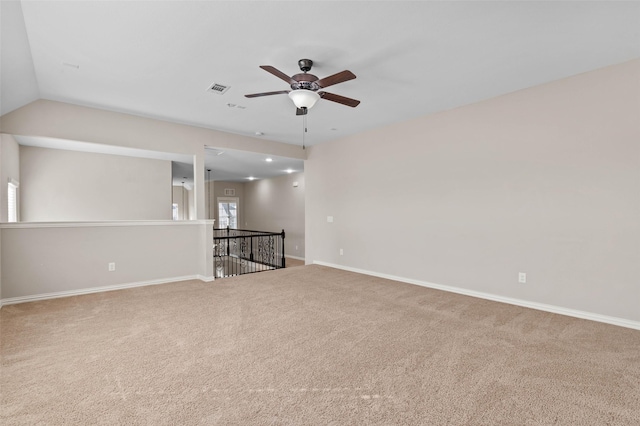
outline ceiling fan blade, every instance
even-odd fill
[[[357,77],[350,71],[346,70],[316,81],[316,83],[320,88],[324,88],[340,83],[351,80]]]
[[[272,66],[266,65],[264,65],[259,67],[266,71],[283,80],[289,84],[292,84],[296,82],[289,76],[280,71],[274,67]]]
[[[266,92],[261,93],[249,94],[245,95],[245,97],[250,98],[266,96],[281,94],[286,94],[290,92],[289,90],[284,90],[280,91]]]
[[[317,92],[321,97],[321,98],[338,103],[351,107],[355,107],[359,105],[361,101],[326,92],[320,91],[322,92]]]
[[[297,116],[302,115],[306,115],[308,113],[308,109],[304,107],[302,108],[297,108],[296,113]]]

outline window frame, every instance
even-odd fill
[[[229,222],[229,229],[239,229],[240,223],[240,205],[238,197],[217,197],[216,202],[217,222],[221,228],[222,226],[222,221],[220,215],[220,205],[223,204],[235,203],[236,207],[236,226],[233,228]]]
[[[17,223],[19,216],[19,204],[18,200],[19,196],[19,182],[13,179],[9,179],[7,186],[7,214],[8,212],[7,221],[10,223]]]

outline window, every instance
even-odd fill
[[[175,222],[175,220],[179,220],[178,215],[178,205],[177,203],[173,203],[172,206],[172,218]]]
[[[17,222],[17,208],[18,204],[17,200],[18,196],[18,182],[12,180],[8,184],[8,222]]]
[[[218,222],[220,228],[226,228],[227,226],[232,229],[238,229],[238,198],[224,198],[220,197],[218,200]]]

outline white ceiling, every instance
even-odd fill
[[[315,64],[311,72],[321,78],[349,68],[358,78],[325,90],[362,101],[355,109],[321,99],[309,112],[306,145],[312,145],[414,117],[442,111],[594,69],[640,57],[640,3],[604,1],[535,2],[303,1],[49,1],[21,1],[23,20],[17,2],[2,1],[2,115],[39,98],[79,104],[204,127],[255,137],[255,132],[263,132],[263,138],[298,145],[302,139],[302,121],[286,94],[249,99],[243,94],[289,89],[286,83],[258,67],[269,64],[289,75],[298,73],[297,60],[311,58]],[[214,82],[231,87],[221,96],[205,91]]]
[[[247,182],[254,179],[270,178],[286,174],[304,171],[304,160],[270,155],[258,154],[249,152],[227,149],[205,148],[205,169],[210,171],[205,171],[205,180],[236,182]],[[177,185],[184,181],[188,184],[193,184],[193,163],[173,162],[173,184]]]

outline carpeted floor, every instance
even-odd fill
[[[313,265],[296,267],[204,283],[193,281],[7,306],[0,311],[2,368],[0,381],[2,425],[118,425],[370,425],[640,425],[640,332],[632,330],[473,298]]]
[[[285,267],[289,268],[290,267],[304,266],[305,262],[306,261],[302,260],[285,257]]]

